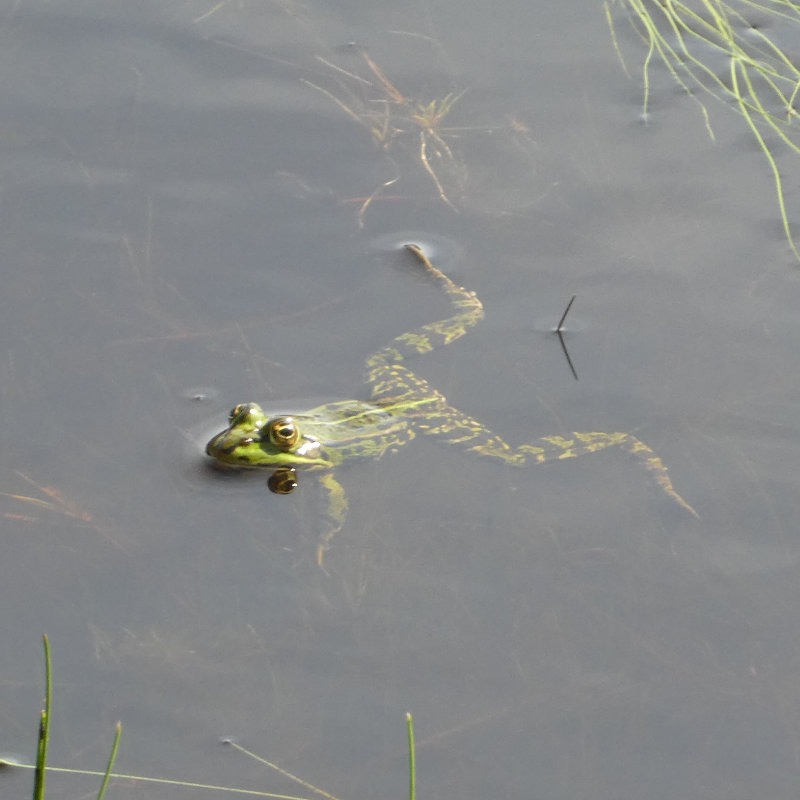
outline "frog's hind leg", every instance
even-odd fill
[[[444,409],[447,402],[444,396],[434,388],[425,380],[401,364],[390,364],[375,367],[368,372],[367,378],[371,388],[372,399],[384,407],[390,407],[395,404],[401,405],[404,413],[411,416],[415,409],[423,413],[427,409]]]
[[[572,438],[557,436],[542,437],[542,447],[531,445],[522,445],[517,451],[532,449],[535,459],[540,463],[549,460],[571,458],[605,449],[609,447],[618,446],[633,455],[641,465],[645,468],[662,491],[694,517],[699,518],[698,513],[674,488],[666,467],[661,458],[644,442],[631,434],[623,432],[572,432]]]
[[[572,458],[617,446],[632,454],[647,471],[662,490],[679,505],[695,517],[699,517],[696,511],[674,488],[665,465],[659,456],[646,444],[629,433],[621,432],[572,432],[571,437],[549,436],[539,439],[536,444],[524,444],[515,448],[474,419],[449,406],[438,413],[428,415],[414,426],[419,430],[477,454],[502,461],[509,465],[519,467]]]
[[[679,505],[699,520],[699,514],[674,488],[665,465],[660,457],[644,442],[630,434],[622,434],[626,437],[619,445],[634,456],[644,467],[663,491]],[[575,437],[588,435],[575,433]]]
[[[439,286],[449,297],[455,312],[451,317],[430,323],[398,336],[366,360],[367,381],[371,383],[376,372],[380,372],[381,368],[401,362],[409,355],[422,354],[429,352],[437,347],[449,344],[462,336],[472,327],[484,318],[483,306],[475,293],[457,285],[438,268],[433,265],[419,246],[415,244],[407,244],[406,249],[412,254]]]

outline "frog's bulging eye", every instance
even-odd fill
[[[238,404],[229,412],[228,420],[231,425],[237,417],[248,407],[248,404]]]
[[[301,434],[292,417],[279,417],[270,421],[267,426],[267,432],[270,443],[278,449],[286,451],[290,450],[296,446],[301,438]]]

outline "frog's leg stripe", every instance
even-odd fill
[[[536,444],[524,444],[514,448],[475,420],[452,408],[448,407],[438,413],[426,414],[425,419],[416,423],[418,429],[428,434],[460,446],[473,453],[500,460],[509,465],[518,467],[571,458],[617,446],[632,454],[650,474],[662,490],[679,505],[694,516],[698,517],[697,511],[674,489],[666,467],[659,456],[645,443],[626,432],[573,432],[570,438],[559,436],[549,436],[539,439]]]
[[[442,408],[447,404],[444,396],[423,379],[407,368],[398,364],[391,364],[376,367],[368,371],[366,378],[367,383],[372,387],[372,400],[380,400],[381,407],[391,410],[391,406],[394,402],[407,404],[402,410],[404,414],[415,407],[423,405],[427,408]],[[417,404],[409,406],[414,400],[418,400]]]
[[[483,318],[483,306],[475,293],[457,285],[439,269],[433,265],[418,245],[406,245],[407,248],[448,296],[456,313],[448,318],[427,324],[409,332],[402,334],[367,359],[366,366],[368,373],[367,380],[371,382],[375,369],[383,366],[395,364],[404,360],[407,356],[426,353],[437,347],[449,344],[462,336]]]
[[[320,482],[327,496],[327,505],[328,527],[319,538],[316,556],[317,565],[324,570],[324,555],[330,548],[333,538],[342,528],[347,515],[348,501],[344,489],[331,471],[320,477]]]

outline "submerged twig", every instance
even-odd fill
[[[427,102],[413,100],[400,90],[364,48],[358,48],[357,52],[364,64],[363,77],[320,56],[316,59],[329,70],[329,79],[336,87],[327,88],[314,80],[301,79],[302,83],[327,97],[352,120],[369,132],[377,146],[387,152],[397,140],[405,141],[414,135],[417,139],[416,159],[433,185],[440,200],[457,214],[459,209],[446,186],[441,173],[464,174],[463,166],[444,137],[453,129],[444,129],[442,124],[464,92],[450,93]],[[365,213],[384,188],[399,179],[399,174],[394,178],[385,181],[372,192],[358,213],[359,228],[363,226]]]
[[[224,743],[248,756],[256,761],[265,765],[292,781],[320,796],[328,800],[338,800],[338,798],[321,788],[303,779],[282,767],[251,751],[231,739],[225,739]]]

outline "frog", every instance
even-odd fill
[[[568,459],[616,447],[630,454],[668,497],[695,519],[698,512],[676,491],[664,462],[649,445],[629,432],[575,432],[565,435],[547,435],[531,443],[512,446],[476,419],[450,405],[444,395],[405,365],[408,358],[454,343],[484,319],[484,308],[476,293],[458,285],[435,264],[419,243],[404,244],[412,262],[449,298],[452,315],[401,334],[365,359],[365,382],[370,394],[369,400],[345,400],[326,403],[299,413],[267,414],[257,402],[238,403],[229,413],[227,427],[207,442],[206,454],[225,467],[272,471],[267,484],[275,494],[289,494],[298,486],[298,472],[316,473],[327,496],[327,523],[317,545],[316,563],[321,568],[334,537],[343,528],[348,510],[347,494],[336,476],[336,468],[349,461],[376,459],[411,442],[421,433],[476,455],[510,466],[521,467]]]

